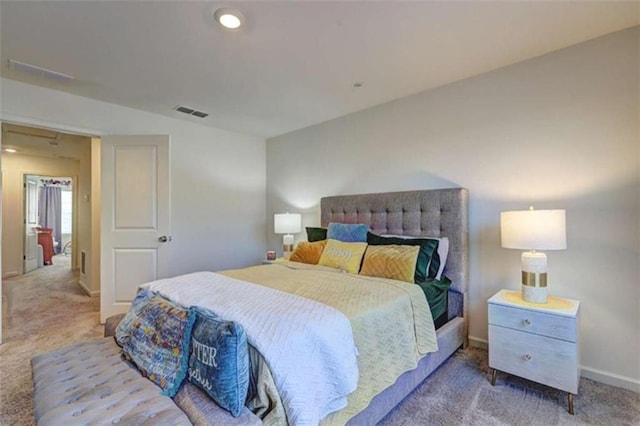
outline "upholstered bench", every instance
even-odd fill
[[[34,414],[37,425],[105,425],[110,424],[147,425],[260,425],[261,421],[245,407],[241,415],[236,418],[220,407],[204,393],[191,383],[185,382],[174,399],[162,395],[159,387],[141,375],[134,366],[123,360],[120,349],[111,336],[104,339],[82,342],[51,352],[36,356],[31,360],[34,389]],[[105,334],[109,336],[121,318],[113,318],[105,324]]]
[[[33,374],[34,392],[34,413],[36,422],[41,425],[96,424],[153,424],[181,425],[191,424],[188,418],[170,398],[162,395],[158,386],[140,375],[137,370],[121,359],[119,348],[111,337],[96,341],[81,342],[65,348],[37,356],[31,360]]]

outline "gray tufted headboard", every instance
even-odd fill
[[[463,188],[424,190],[325,197],[321,199],[321,224],[326,227],[330,222],[353,223],[363,223],[369,225],[374,233],[384,234],[431,237],[448,237],[450,246],[444,274],[452,280],[451,288],[462,294],[463,299],[459,314],[467,317],[468,269],[468,191]],[[461,302],[449,299],[455,304]]]

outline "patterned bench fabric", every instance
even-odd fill
[[[111,337],[99,340],[82,342],[51,352],[34,357],[31,361],[34,387],[34,415],[38,425],[114,424],[147,425],[191,425],[189,419],[170,397],[160,395],[160,388],[139,374],[137,370],[121,359],[119,348]]]

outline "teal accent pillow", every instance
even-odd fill
[[[337,240],[343,242],[367,242],[367,234],[369,231],[369,226],[365,224],[348,224],[331,222],[328,227],[327,234],[327,238]]]
[[[126,359],[131,361],[136,365],[143,375],[155,383],[163,390],[163,395],[174,397],[186,376],[188,363],[188,353],[195,313],[191,309],[186,309],[156,295],[142,307],[139,315],[134,321],[131,328],[130,337],[123,347],[123,353]]]
[[[189,381],[203,390],[221,407],[229,411],[234,417],[238,417],[242,412],[246,401],[249,383],[249,360],[247,339],[244,329],[238,324],[232,321],[225,321],[209,310],[199,307],[192,307],[196,317],[191,338],[191,343],[188,370]]]
[[[448,321],[448,291],[452,281],[444,275],[440,280],[432,279],[428,279],[420,282],[416,282],[422,289],[427,299],[432,315],[436,329]]]
[[[133,323],[138,317],[143,307],[150,301],[154,294],[145,289],[139,289],[132,303],[129,311],[127,312],[118,325],[115,331],[115,340],[118,345],[123,346],[129,339],[131,330]]]
[[[327,228],[317,227],[306,227],[307,236],[307,240],[308,242],[312,242],[326,240],[327,238]]]
[[[370,245],[419,245],[420,249],[418,253],[414,278],[414,282],[418,283],[429,278],[435,278],[438,272],[440,264],[440,260],[437,250],[439,242],[437,239],[417,238],[385,237],[369,232],[367,236],[367,243]]]

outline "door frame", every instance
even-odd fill
[[[43,128],[61,132],[83,135],[92,138],[99,138],[107,133],[99,130],[66,125],[55,122],[51,122],[44,120],[35,119],[31,117],[8,114],[2,114],[0,111],[0,123],[7,123],[28,126]],[[98,221],[97,226],[94,222],[94,216],[92,213],[91,222],[92,236],[91,241],[92,251],[95,251],[96,247],[100,248],[100,235],[94,235],[93,230],[101,228],[98,217]],[[2,304],[1,300],[2,290],[2,275],[0,272],[0,344],[3,344]],[[1,211],[2,201],[2,191],[3,181],[0,177],[0,243],[2,240],[2,215]],[[2,156],[1,152],[2,146],[2,132],[0,132],[0,171],[1,167]],[[92,210],[95,203],[100,203],[99,196],[95,201],[92,195]],[[2,265],[2,255],[0,249],[0,269]],[[93,268],[101,268],[98,262]],[[94,175],[92,166],[92,183]],[[100,275],[98,270],[98,279]],[[95,272],[92,276],[96,276]]]
[[[23,274],[27,273],[38,268],[38,252],[37,248],[38,244],[37,239],[39,238],[35,229],[38,224],[38,212],[39,208],[38,187],[37,179],[39,175],[28,174],[22,173],[22,180],[23,184],[22,199],[23,211],[22,209],[23,227],[22,238],[23,242],[22,246],[23,262],[22,270]],[[30,187],[30,183],[35,183],[35,187],[33,196],[35,199],[31,201]],[[35,260],[29,257],[31,249],[31,244],[35,244],[35,249],[33,254]],[[29,231],[33,232],[30,236],[35,240],[30,244],[29,238]],[[35,216],[33,223],[31,219],[32,212]]]
[[[72,247],[78,247],[78,226],[77,222],[78,198],[78,176],[72,174],[55,176],[33,172],[22,172],[22,181],[26,182],[26,176],[37,176],[41,178],[69,177],[72,181],[72,239],[71,237]],[[27,226],[26,215],[26,198],[25,191],[23,191],[22,207],[22,211],[21,213],[24,220],[23,227],[23,235],[25,235]],[[78,256],[72,249],[71,270],[78,268]],[[23,238],[22,250],[23,254],[27,251],[25,238]],[[24,259],[22,273],[25,274]],[[60,248],[63,249],[62,240],[58,243],[61,244]]]

